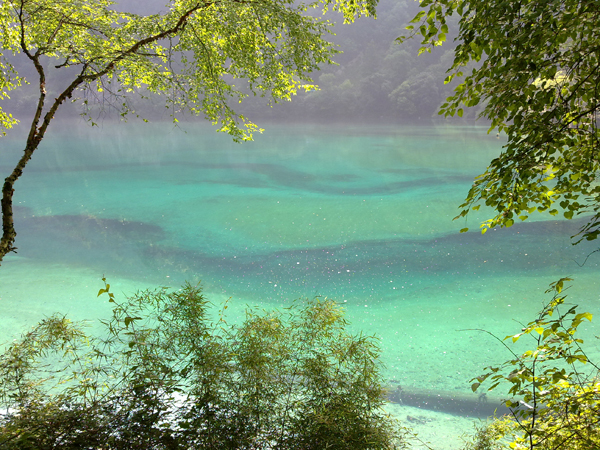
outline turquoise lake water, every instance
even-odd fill
[[[16,186],[15,200],[18,254],[6,258],[0,271],[2,341],[6,341],[44,316],[59,310],[77,319],[92,319],[108,313],[106,299],[95,297],[105,275],[117,295],[148,287],[181,285],[185,281],[202,282],[207,297],[217,304],[229,298],[234,317],[248,305],[285,306],[298,297],[327,296],[345,304],[352,328],[380,336],[387,378],[401,384],[439,390],[469,392],[469,380],[487,365],[509,359],[506,350],[488,335],[468,329],[484,329],[503,337],[518,331],[523,323],[532,319],[548,296],[543,294],[549,283],[565,275],[576,279],[569,298],[592,311],[598,297],[598,258],[593,255],[581,266],[594,245],[572,246],[569,237],[577,232],[578,223],[545,216],[482,236],[477,230],[487,211],[471,215],[467,223],[473,232],[458,234],[465,221],[452,221],[473,180],[500,151],[504,141],[486,133],[486,127],[435,124],[424,126],[321,125],[264,125],[266,131],[250,143],[236,144],[207,125],[135,124],[103,124],[98,129],[77,122],[57,124],[44,141]],[[2,142],[0,169],[7,175],[18,155],[24,140],[9,135]],[[593,335],[593,326],[585,324],[584,334]]]

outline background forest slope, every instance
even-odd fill
[[[313,77],[320,89],[306,93],[300,93],[292,101],[269,106],[265,106],[265,99],[249,98],[235,109],[257,123],[263,120],[294,121],[331,121],[400,122],[426,120],[436,116],[439,107],[451,93],[452,86],[443,84],[446,69],[451,66],[455,46],[450,35],[447,44],[431,53],[418,56],[419,45],[417,40],[399,45],[395,40],[418,11],[419,3],[412,0],[382,0],[379,5],[377,19],[361,18],[351,25],[343,24],[341,16],[334,12],[327,13],[327,17],[333,24],[333,40],[342,52],[334,58],[338,65],[322,67]],[[12,93],[12,99],[2,101],[18,118],[30,114],[37,92],[34,86],[27,85]],[[175,111],[165,111],[163,101],[153,101],[152,96],[147,100],[135,100],[134,108],[141,117],[155,119],[168,118]],[[150,0],[140,4],[131,1],[119,2],[119,9],[142,14],[151,14],[163,10],[162,0]],[[35,82],[37,76],[28,64],[17,64],[21,74],[26,78]],[[110,119],[110,105],[103,105],[102,112]],[[81,112],[68,107],[61,114],[75,114]],[[48,86],[61,86],[60,80],[49,80]],[[469,117],[476,117],[477,111],[473,109],[468,111]]]

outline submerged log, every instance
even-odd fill
[[[443,391],[408,387],[398,385],[388,388],[387,398],[390,402],[419,408],[463,416],[477,417],[502,416],[500,415],[510,414],[510,410],[506,407],[505,402],[499,397],[492,397],[485,393],[475,393]]]

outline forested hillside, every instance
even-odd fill
[[[405,27],[418,10],[418,3],[412,0],[382,0],[377,9],[377,19],[363,17],[352,24],[343,24],[341,14],[328,12],[328,19],[334,24],[332,40],[338,45],[341,52],[335,59],[338,65],[324,67],[312,76],[321,89],[307,93],[300,93],[291,101],[269,107],[265,98],[248,98],[235,109],[253,121],[268,120],[328,120],[395,121],[422,120],[437,116],[437,110],[451,91],[452,87],[444,84],[445,70],[451,65],[453,46],[450,29],[449,42],[430,54],[418,55],[418,40],[399,45],[395,40],[399,35],[405,34]],[[11,95],[15,100],[3,100],[3,104],[20,116],[34,108],[37,91],[29,86],[25,86]],[[165,111],[163,101],[154,102],[150,99],[134,100],[136,111],[142,116],[154,119],[167,117],[177,111]],[[153,0],[141,4],[130,1],[119,1],[116,8],[144,15],[164,10],[160,0]],[[100,105],[105,117],[110,117],[111,105],[103,103],[103,98],[88,99],[90,105]],[[60,79],[55,79],[50,75],[47,85],[49,94],[65,87]],[[38,76],[26,62],[19,73],[28,79]],[[66,108],[61,114],[76,114],[81,111]],[[469,111],[472,117],[477,111]],[[154,103],[162,106],[154,108]]]
[[[418,10],[418,3],[412,0],[382,0],[378,7],[377,19],[363,18],[350,25],[337,22],[339,15],[330,12],[329,19],[335,23],[333,40],[338,44],[342,53],[335,58],[338,65],[322,67],[321,71],[313,76],[320,90],[298,95],[290,104],[279,104],[270,109],[264,107],[264,101],[247,101],[242,111],[254,119],[267,118],[291,120],[358,119],[373,121],[421,120],[437,116],[437,110],[452,90],[450,86],[444,85],[445,71],[452,63],[454,44],[450,41],[430,54],[418,55],[418,44],[416,40],[400,46],[395,40],[399,35],[406,34],[405,28]]]

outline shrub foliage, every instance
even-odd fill
[[[518,334],[507,336],[505,340],[516,342],[522,338],[530,338],[534,346],[520,355],[513,352],[513,357],[502,365],[488,367],[483,375],[473,379],[473,390],[479,389],[482,383],[492,381],[489,390],[508,385],[509,399],[505,402],[512,412],[512,416],[496,419],[487,425],[479,428],[473,440],[467,445],[466,450],[493,450],[501,448],[550,450],[559,449],[583,450],[600,448],[600,393],[599,368],[590,358],[583,347],[584,341],[576,334],[582,323],[592,320],[592,314],[578,311],[577,306],[567,304],[563,287],[568,278],[564,278],[552,283],[548,292],[553,293],[553,298],[542,310],[537,319],[524,326]]]
[[[320,299],[306,300],[282,311],[263,311],[247,310],[245,319],[238,324],[228,324],[223,316],[226,306],[216,315],[199,288],[188,284],[173,293],[163,289],[142,292],[118,303],[107,284],[98,295],[106,294],[114,305],[112,316],[102,323],[97,337],[88,336],[81,325],[61,316],[47,318],[7,348],[0,360],[2,405],[5,412],[1,419],[0,447],[11,449],[311,449],[381,449],[404,448],[398,424],[381,410],[383,399],[378,343],[374,337],[348,334],[342,311],[334,301]]]

